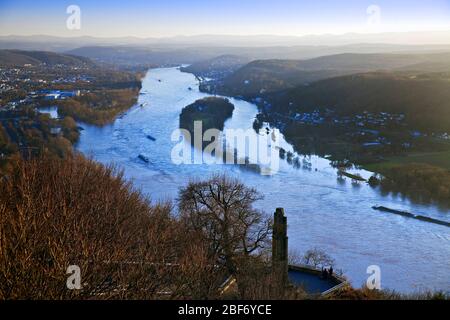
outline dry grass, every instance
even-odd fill
[[[205,287],[212,287],[215,279],[203,276],[201,290],[197,281],[203,274],[211,274],[210,264],[202,253],[203,246],[190,234],[181,229],[183,225],[171,216],[170,204],[152,205],[123,180],[119,172],[76,155],[65,160],[42,158],[27,161],[19,160],[11,175],[2,178],[0,185],[0,299],[144,299],[186,297],[205,297]],[[83,289],[79,291],[68,290],[66,286],[67,275],[66,271],[69,265],[77,265],[81,268]]]
[[[372,290],[365,287],[358,289],[356,289],[348,286],[330,296],[329,299],[344,300],[447,300],[450,298],[447,293],[439,292],[420,292],[409,294],[402,294],[394,291],[388,290]]]

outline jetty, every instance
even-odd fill
[[[379,211],[386,212],[402,216],[408,218],[410,218],[422,221],[436,224],[445,226],[450,227],[450,222],[445,221],[436,219],[433,218],[420,215],[416,215],[412,213],[389,208],[382,206],[373,206],[372,208],[375,210]]]
[[[359,175],[352,174],[342,170],[340,170],[339,169],[338,174],[349,178],[353,180],[354,181],[361,182],[363,182],[368,181]]]

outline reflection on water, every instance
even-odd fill
[[[450,228],[405,218],[373,210],[371,206],[378,205],[403,210],[448,221],[450,214],[433,206],[414,204],[400,196],[384,195],[362,183],[353,183],[348,177],[340,177],[327,159],[296,154],[276,128],[270,128],[280,137],[280,145],[286,152],[285,160],[281,159],[278,173],[271,176],[263,176],[242,166],[230,165],[174,165],[171,160],[171,152],[176,143],[171,141],[171,134],[179,125],[179,118],[182,108],[208,95],[198,92],[198,83],[193,75],[179,72],[176,68],[150,70],[144,81],[139,104],[120,117],[111,125],[101,128],[85,125],[77,149],[104,163],[113,163],[124,169],[127,177],[153,200],[176,198],[179,187],[185,185],[189,179],[203,178],[213,173],[222,172],[238,177],[249,186],[255,187],[265,195],[265,199],[257,203],[258,207],[270,213],[278,207],[285,207],[289,223],[289,249],[302,253],[313,247],[323,249],[336,259],[337,264],[357,287],[367,280],[366,268],[371,265],[380,265],[382,272],[382,286],[406,292],[427,289],[450,290],[449,272],[450,268]],[[235,106],[233,117],[226,122],[225,128],[251,129],[257,112],[256,106],[245,101],[228,98]],[[366,178],[370,177],[370,172],[351,169],[350,173],[357,173]],[[138,155],[142,155],[149,161],[144,161]],[[293,154],[288,159],[288,152]]]

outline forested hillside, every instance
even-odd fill
[[[40,51],[32,51],[10,50],[0,50],[0,65],[5,66],[22,66],[26,64],[35,65],[43,64],[50,65],[55,65],[62,64],[68,66],[94,66],[93,62],[87,58],[72,55],[56,53],[52,52]]]
[[[406,116],[406,123],[410,128],[426,131],[450,131],[450,82],[448,78],[437,75],[428,79],[418,79],[393,73],[367,73],[323,80],[307,86],[300,86],[272,95],[269,99],[276,110],[283,113],[289,113],[302,112],[328,108],[334,110],[337,114],[351,116],[367,111],[375,113],[384,112],[402,114]]]

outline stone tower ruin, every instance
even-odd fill
[[[287,219],[284,213],[284,208],[277,208],[274,217],[273,232],[272,241],[272,270],[274,277],[283,283],[287,283],[288,275],[288,248],[287,225]]]

